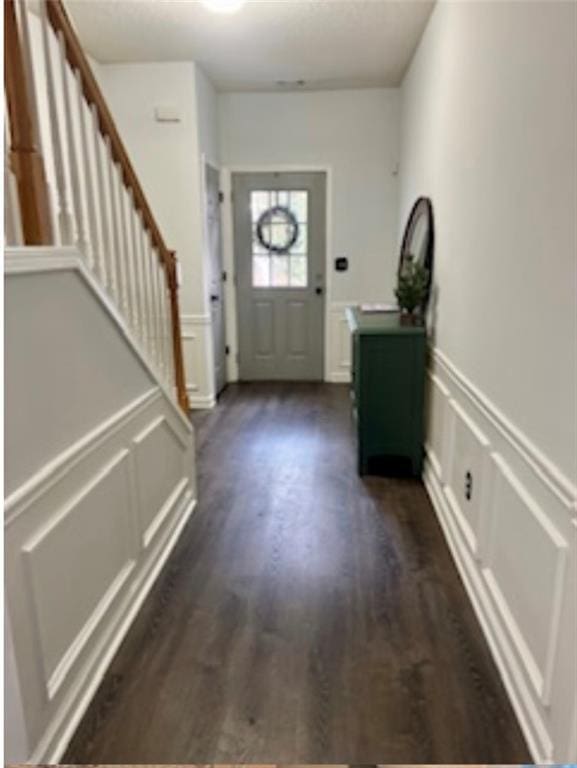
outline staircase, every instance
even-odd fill
[[[194,444],[184,377],[178,301],[178,267],[175,254],[166,245],[80,43],[60,0],[42,0],[29,5],[23,0],[5,1],[5,99],[6,468],[5,531],[6,563],[6,757],[8,762],[57,763],[106,669],[195,506]]]
[[[186,412],[188,405],[184,376],[178,304],[177,264],[175,254],[167,248],[95,78],[60,0],[44,0],[39,3],[40,16],[37,35],[31,27],[38,20],[27,11],[26,2],[5,2],[6,74],[5,86],[8,120],[5,130],[7,149],[5,185],[6,197],[6,245],[75,245],[83,256],[87,267],[114,303],[158,376],[175,390],[176,399]]]

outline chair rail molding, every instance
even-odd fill
[[[565,681],[577,679],[577,488],[550,459],[438,349],[431,349],[427,393],[427,434],[424,479],[425,485],[535,761],[538,762],[576,762],[577,722],[571,719],[577,708],[577,691]],[[467,493],[465,475],[471,473],[473,493]]]

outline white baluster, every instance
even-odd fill
[[[153,293],[154,303],[155,327],[157,342],[157,364],[161,377],[164,377],[164,364],[162,340],[161,300],[160,287],[160,272],[161,268],[160,255],[158,250],[154,247],[153,252],[152,272],[153,276]]]
[[[98,110],[95,104],[90,106],[93,148],[96,173],[96,179],[100,233],[99,241],[101,246],[96,255],[99,270],[103,286],[112,296],[111,244],[110,227],[104,165],[108,160],[103,154],[103,150],[106,150],[106,145],[100,134]]]
[[[99,280],[102,281],[100,265],[97,255],[100,250],[96,217],[95,197],[93,188],[94,176],[92,172],[88,147],[88,141],[85,112],[86,108],[83,92],[81,72],[77,70],[75,74],[76,78],[77,103],[79,115],[79,130],[84,183],[86,198],[87,213],[89,237],[87,251],[88,264],[95,272]]]
[[[161,282],[161,313],[163,332],[163,342],[165,365],[165,376],[167,385],[171,391],[175,383],[174,363],[172,353],[172,345],[171,326],[169,312],[168,287],[166,276],[166,269],[164,268],[160,272]]]
[[[15,179],[10,166],[10,160],[9,151],[10,145],[7,110],[5,107],[4,118],[4,198],[5,244],[10,245],[23,245],[23,239],[20,215],[20,207],[16,183]]]
[[[145,298],[146,314],[145,319],[146,323],[147,343],[148,354],[150,363],[154,364],[156,349],[154,335],[152,308],[152,297],[150,273],[150,248],[149,235],[143,223],[142,232],[142,249],[143,261],[142,259],[145,291]]]
[[[125,319],[130,325],[131,317],[131,309],[129,297],[127,266],[128,259],[125,222],[124,217],[124,203],[123,199],[124,187],[120,165],[115,164],[114,168],[115,174],[116,198],[118,218],[118,233],[119,253],[118,262],[121,290],[121,308]]]
[[[135,233],[135,220],[134,216],[135,208],[133,190],[129,188],[125,196],[126,208],[126,222],[128,245],[129,258],[128,262],[129,280],[129,285],[131,293],[132,319],[132,325],[136,335],[140,338],[139,313],[139,296],[137,254],[137,241]]]
[[[158,330],[158,323],[157,310],[158,312],[156,285],[156,271],[157,255],[152,242],[152,236],[149,240],[148,260],[149,280],[150,290],[151,324],[154,352],[155,365],[158,371],[160,364],[160,354]]]
[[[125,188],[123,197],[124,201],[124,220],[127,261],[126,265],[129,297],[129,303],[131,315],[130,319],[131,325],[136,335],[138,332],[138,298],[136,290],[136,286],[135,245],[133,235],[133,222],[132,218],[133,204],[132,188]]]
[[[79,157],[72,115],[68,69],[65,50],[65,39],[61,30],[58,34],[61,74],[61,79],[63,94],[66,131],[69,149],[68,158],[75,220],[76,224],[76,242],[81,252],[86,253],[86,239],[80,178]]]
[[[139,337],[143,348],[146,347],[145,306],[144,287],[142,263],[142,251],[141,228],[142,226],[139,214],[135,206],[130,210],[132,226],[132,237],[134,245],[134,261],[135,289],[137,322],[136,325]]]
[[[107,173],[107,184],[110,218],[110,257],[109,262],[111,266],[110,273],[112,294],[116,302],[118,307],[121,307],[122,296],[119,270],[120,248],[120,242],[118,216],[118,211],[116,203],[115,188],[115,163],[112,154],[110,136],[105,136],[105,150],[106,160],[105,169]]]
[[[145,263],[146,256],[145,241],[145,234],[144,223],[140,210],[137,214],[137,226],[136,230],[138,238],[138,262],[141,312],[140,315],[140,320],[143,343],[144,348],[148,357],[150,356],[150,343],[148,323],[148,310]]]
[[[42,36],[42,43],[46,76],[51,143],[53,154],[57,201],[57,231],[59,244],[68,245],[73,242],[72,227],[72,218],[69,204],[64,159],[63,140],[58,107],[56,96],[54,67],[50,44],[50,40],[52,35],[46,15],[46,7],[45,2],[40,2],[40,12]]]
[[[123,226],[125,245],[128,299],[130,310],[130,315],[129,322],[135,334],[137,329],[137,321],[136,317],[137,313],[135,291],[135,281],[133,263],[134,249],[132,239],[132,230],[130,213],[132,204],[131,191],[129,188],[124,188],[122,197],[123,201]]]
[[[23,241],[17,192],[14,178],[7,161],[5,161],[4,174],[4,211],[5,231],[4,236],[5,240],[5,244],[10,246],[17,245],[22,245]]]
[[[160,364],[160,353],[158,331],[157,302],[155,276],[157,256],[152,241],[152,235],[149,239],[148,264],[150,295],[151,329],[153,344],[155,365],[158,371]]]

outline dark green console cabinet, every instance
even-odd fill
[[[391,466],[394,461],[404,459],[409,461],[413,476],[420,476],[422,468],[423,446],[423,415],[426,348],[426,332],[424,326],[402,326],[399,313],[362,313],[359,308],[347,308],[348,321],[352,336],[352,376],[351,393],[358,437],[358,466],[360,474],[368,474],[377,467]]]

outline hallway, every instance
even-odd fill
[[[512,711],[422,485],[410,479],[357,478],[347,387],[322,384],[230,385],[215,410],[195,415],[199,464],[199,506],[109,670],[62,762],[71,763],[283,762],[287,763],[524,762],[530,759]]]

